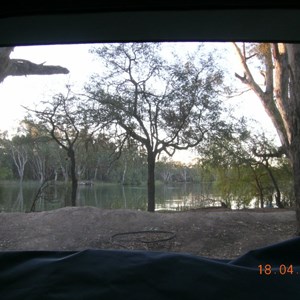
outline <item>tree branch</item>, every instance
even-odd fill
[[[64,74],[68,74],[69,70],[63,67],[50,65],[38,64],[33,63],[27,60],[19,59],[10,59],[10,65],[7,71],[7,76],[12,76],[43,75]]]
[[[235,72],[235,77],[236,77],[243,83],[248,85],[249,83],[247,79],[245,73],[243,77],[236,73]]]
[[[281,158],[286,152],[285,148],[282,145],[275,150],[271,152],[267,152],[261,153],[258,152],[256,147],[253,147],[251,150],[254,156],[265,159],[266,160],[270,158]]]
[[[262,103],[266,112],[272,121],[275,127],[280,139],[281,143],[288,149],[289,142],[288,135],[285,127],[284,122],[276,105],[273,98],[273,75],[272,77],[273,71],[273,67],[270,61],[265,61],[266,67],[266,91],[264,92],[255,81],[248,66],[240,48],[238,47],[236,43],[232,43],[240,60],[241,65],[245,74],[243,78],[239,75],[235,74],[236,77],[240,79],[242,83],[246,84],[248,87],[252,89],[254,93],[258,96]],[[274,56],[278,55],[278,53]],[[277,51],[277,49],[274,50]],[[268,58],[271,59],[271,57]]]
[[[10,55],[14,48],[12,47],[2,47],[0,50],[0,84],[7,76],[17,76],[38,75],[42,75],[65,74],[69,74],[69,69],[59,66],[48,65],[44,65],[44,63],[40,64],[36,64],[31,62],[27,60],[19,59],[10,59]]]

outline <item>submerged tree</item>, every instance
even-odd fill
[[[155,163],[158,156],[163,152],[171,156],[176,150],[193,148],[205,139],[218,134],[219,131],[225,129],[225,122],[221,120],[222,108],[221,101],[218,93],[221,89],[223,81],[223,74],[216,66],[211,55],[199,50],[197,56],[189,57],[183,62],[178,59],[171,63],[162,58],[161,52],[162,48],[158,43],[125,43],[106,45],[93,50],[106,65],[106,74],[102,76],[95,76],[86,88],[87,94],[90,100],[89,109],[94,111],[93,119],[109,128],[116,128],[119,134],[133,139],[140,143],[145,149],[147,154],[148,176],[148,211],[154,212],[155,208]]]
[[[293,170],[297,223],[297,234],[300,235],[300,44],[272,43],[255,44],[248,48],[244,43],[240,47],[237,43],[233,43],[243,71],[244,75],[235,74],[238,79],[244,84],[248,86],[259,98],[276,129],[281,143],[281,147],[278,152],[279,156],[283,153],[287,156],[291,164]],[[263,87],[259,83],[259,79],[254,76],[254,70],[251,66],[251,63],[255,58],[258,59],[258,69],[264,80]]]
[[[66,96],[59,94],[53,97],[51,101],[43,102],[46,107],[42,110],[33,110],[27,108],[29,112],[33,113],[36,118],[43,122],[44,129],[59,146],[65,151],[70,162],[70,169],[72,185],[71,200],[72,207],[76,205],[76,198],[78,183],[76,171],[76,159],[75,150],[78,140],[79,142],[80,129],[83,125],[82,120],[80,117],[80,107],[79,109],[77,98],[68,95]]]

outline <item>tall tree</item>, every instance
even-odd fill
[[[14,47],[2,47],[0,50],[0,84],[7,76],[41,75],[64,74],[68,74],[69,70],[63,67],[59,66],[48,65],[44,65],[44,63],[40,64],[36,64],[24,59],[11,59],[10,56],[11,53],[14,49]]]
[[[158,156],[163,152],[171,156],[177,150],[194,147],[210,136],[214,136],[217,132],[225,127],[225,122],[221,120],[222,107],[220,98],[218,94],[221,88],[223,80],[223,74],[216,66],[211,55],[198,50],[198,56],[190,57],[181,62],[179,58],[174,62],[169,62],[161,56],[162,45],[155,43],[124,43],[118,44],[105,45],[93,50],[107,67],[105,75],[94,77],[86,89],[89,98],[96,113],[95,116],[101,124],[106,124],[110,128],[115,125],[124,136],[130,137],[140,143],[146,149],[148,170],[148,211],[154,212],[155,208],[155,163]]]
[[[34,110],[27,108],[28,111],[34,114],[34,116],[44,123],[44,130],[48,132],[54,141],[66,152],[68,159],[70,159],[70,169],[72,185],[71,202],[72,206],[76,206],[76,200],[78,181],[76,171],[76,158],[75,151],[76,145],[79,140],[80,130],[82,126],[82,121],[80,117],[80,111],[76,103],[78,103],[76,97],[70,96],[69,91],[66,96],[59,94],[53,97],[52,101],[44,102],[45,108],[42,110]]]
[[[236,43],[232,43],[235,49],[244,73],[243,75],[235,74],[238,79],[252,90],[259,98],[276,129],[281,142],[281,145],[290,162],[293,169],[295,200],[296,200],[297,234],[300,235],[300,44],[272,43],[256,44],[254,48],[250,48],[252,52],[247,51],[247,47],[244,43],[240,46]],[[264,78],[264,86],[259,85],[257,76],[255,80],[253,69],[251,67],[251,61],[255,58],[259,59],[260,72]]]

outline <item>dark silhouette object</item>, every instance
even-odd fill
[[[0,83],[3,82],[6,77],[11,76],[16,76],[39,75],[43,75],[64,74],[68,74],[69,70],[65,68],[60,66],[44,65],[44,63],[40,64],[36,64],[24,59],[10,59],[10,55],[14,48],[15,47],[2,47],[0,50]]]

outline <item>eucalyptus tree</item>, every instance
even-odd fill
[[[59,94],[54,96],[51,100],[42,102],[43,106],[42,110],[27,109],[33,116],[43,123],[44,129],[59,146],[65,151],[70,162],[70,172],[72,184],[71,202],[72,206],[76,206],[76,198],[78,182],[76,171],[76,146],[80,139],[80,133],[84,124],[80,112],[80,102],[78,98],[70,95],[69,89],[67,95]]]
[[[158,178],[164,182],[165,183],[171,182],[174,172],[175,166],[174,168],[174,163],[167,158],[169,157],[164,156],[156,163],[156,167]]]
[[[281,155],[280,154],[275,144],[268,140],[264,134],[262,134],[258,137],[254,137],[254,141],[252,138],[252,152],[255,158],[260,165],[262,165],[267,172],[272,183],[275,191],[275,197],[276,205],[280,208],[284,208],[284,207],[281,201],[281,193],[280,188],[278,184],[278,180],[276,178],[272,169],[272,165],[277,165]]]
[[[125,139],[129,137],[137,141],[145,148],[147,155],[148,177],[148,211],[154,212],[155,208],[155,161],[164,152],[168,155],[172,156],[176,150],[193,148],[207,138],[215,135],[225,127],[225,121],[221,119],[222,105],[219,93],[222,89],[223,77],[222,71],[218,69],[211,54],[204,51],[198,50],[196,54],[187,56],[183,59],[177,58],[170,62],[162,56],[163,45],[158,43],[123,43],[117,44],[103,45],[93,50],[105,67],[100,75],[93,77],[86,88],[86,94],[90,101],[90,109],[94,111],[94,119],[109,129],[114,128],[119,135]]]
[[[202,155],[201,160],[206,164],[210,165],[214,168],[217,175],[217,182],[218,188],[224,196],[226,193],[234,195],[234,197],[245,198],[247,203],[252,199],[258,197],[261,207],[264,207],[266,200],[266,195],[270,198],[275,192],[275,201],[278,208],[283,208],[281,197],[281,190],[282,186],[278,183],[284,177],[280,169],[284,165],[285,157],[278,157],[278,150],[274,141],[269,137],[267,138],[264,133],[255,134],[245,130],[244,126],[250,126],[243,123],[241,126],[240,132],[222,139],[216,139],[210,142],[199,150]]]
[[[28,162],[29,157],[29,153],[28,140],[26,136],[19,136],[17,135],[13,137],[11,141],[7,140],[8,147],[9,147],[12,158],[17,170],[19,176],[20,182],[21,183],[23,182],[25,167]]]
[[[86,145],[88,148],[88,161],[87,159],[89,174],[89,179],[93,179],[95,181],[100,179],[102,181],[107,178],[112,166],[112,153],[114,153],[115,149],[114,145],[110,141],[109,137],[101,133],[95,133],[92,142]]]
[[[123,185],[138,185],[142,184],[142,182],[146,180],[145,177],[145,170],[147,170],[146,166],[147,162],[143,149],[138,142],[132,139],[128,139],[122,150],[120,158],[120,169],[121,173],[120,180]]]
[[[263,43],[248,47],[243,43],[241,46],[237,43],[233,43],[244,74],[234,74],[238,79],[255,93],[260,100],[277,131],[281,144],[280,155],[282,148],[289,160],[293,170],[297,223],[296,230],[298,235],[300,235],[300,124],[300,44],[284,43]],[[254,59],[257,59],[258,72],[251,66]],[[260,83],[262,78],[264,82]]]
[[[256,189],[259,185],[253,188],[251,175],[256,175],[256,168],[251,168],[252,159],[251,158],[251,154],[243,146],[244,141],[247,137],[248,133],[242,130],[242,125],[241,127],[241,131],[234,134],[215,139],[210,140],[206,143],[197,147],[199,153],[198,164],[203,171],[209,172],[206,176],[210,174],[213,181],[212,187],[215,193],[222,197],[222,201],[224,201],[228,207],[231,207],[231,200],[240,201],[244,205],[248,205],[250,201],[255,195]],[[201,176],[205,175],[205,172]]]
[[[55,161],[55,147],[57,147],[56,143],[52,140],[48,133],[44,129],[44,125],[40,123],[34,123],[29,119],[25,118],[20,123],[22,130],[26,136],[28,140],[29,150],[29,162],[31,174],[31,178],[38,179],[42,183],[48,175],[48,174],[55,173],[57,168],[57,164]]]

